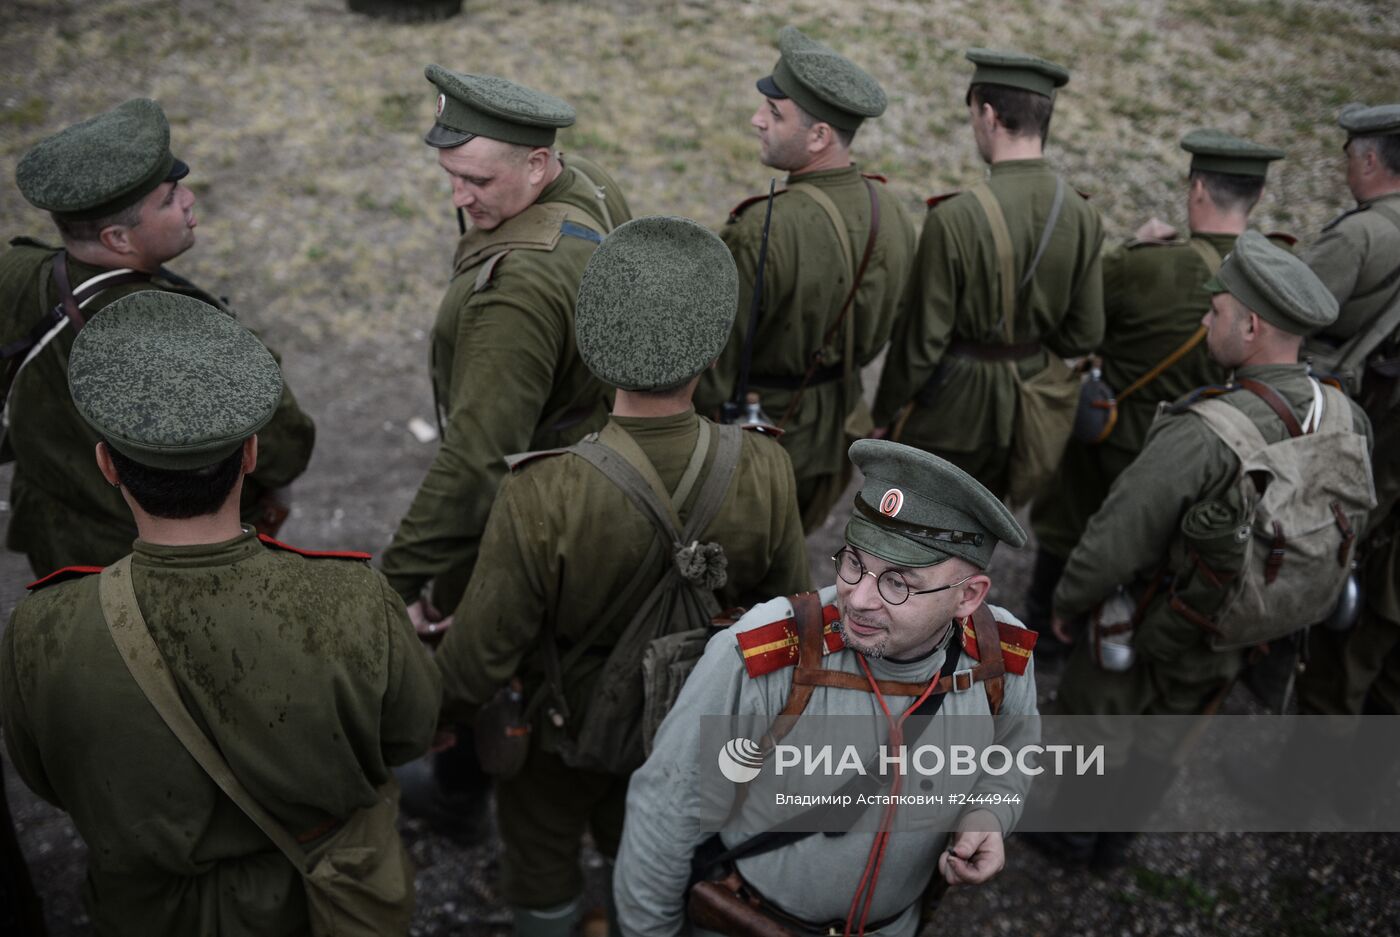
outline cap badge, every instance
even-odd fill
[[[440,118],[442,116],[445,106],[445,94],[441,92],[438,96],[436,106],[436,112],[435,116]]]
[[[885,492],[880,501],[879,510],[881,514],[890,517],[896,517],[902,508],[904,501],[904,494],[900,489],[892,488]]]

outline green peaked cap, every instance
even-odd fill
[[[1349,137],[1358,136],[1400,134],[1400,103],[1370,106],[1353,103],[1348,105],[1341,110],[1338,119],[1339,126],[1347,132]]]
[[[261,342],[229,315],[190,296],[145,289],[116,300],[92,318],[75,339],[69,361],[69,388],[78,413],[116,450],[143,465],[165,469],[193,469],[212,465],[230,455],[271,419],[281,399],[283,383],[277,363]]]
[[[456,72],[431,64],[425,67],[425,78],[438,89],[435,123],[423,138],[428,145],[438,148],[453,148],[479,136],[525,146],[549,146],[553,144],[557,129],[572,125],[577,117],[573,107],[559,99],[500,77]]]
[[[976,66],[971,84],[993,84],[1022,89],[1053,98],[1057,88],[1064,86],[1069,80],[1070,72],[1062,66],[1035,56],[1019,52],[971,47],[964,56]]]
[[[758,90],[767,97],[780,99],[789,98],[809,114],[842,130],[855,131],[866,118],[879,116],[887,107],[887,98],[879,83],[865,71],[838,53],[790,25],[780,29],[778,41],[780,57],[771,74],[757,81]]]
[[[1024,532],[1005,505],[967,473],[943,459],[918,449],[885,440],[857,440],[848,450],[851,461],[865,476],[855,500],[855,509],[845,531],[846,542],[864,551],[899,566],[916,567],[932,565],[957,556],[985,570],[999,541],[1019,549],[1027,540]]]
[[[1228,292],[1269,323],[1292,334],[1307,335],[1329,325],[1337,318],[1339,307],[1336,298],[1304,262],[1257,231],[1249,230],[1240,235],[1230,253],[1226,255],[1216,276],[1206,283],[1206,289],[1213,293]]]
[[[139,201],[163,182],[178,180],[188,174],[189,166],[174,157],[169,149],[170,135],[167,117],[154,100],[139,98],[128,101],[107,112],[68,127],[38,143],[21,158],[16,170],[16,183],[23,196],[36,207],[76,220],[96,219],[113,214]]]
[[[584,363],[602,382],[624,390],[651,390],[678,386],[698,374],[719,356],[729,337],[737,309],[738,273],[732,255],[717,236],[692,220],[676,217],[653,216],[634,219],[613,230],[593,253],[581,278],[575,312],[576,343]]]
[[[1253,143],[1216,129],[1197,129],[1186,134],[1180,142],[1181,148],[1192,154],[1191,169],[1212,172],[1262,177],[1266,176],[1270,162],[1284,158],[1286,154],[1283,150]]]

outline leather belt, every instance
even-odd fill
[[[750,377],[750,384],[758,386],[789,390],[796,390],[804,384],[804,375],[771,375],[755,374]],[[817,368],[806,382],[806,386],[820,385],[842,379],[844,375],[843,366],[838,364]]]
[[[845,932],[846,923],[844,919],[835,919],[820,923],[812,922],[784,912],[767,899],[735,871],[731,883],[736,879],[739,886],[736,893],[746,898],[763,914],[805,935],[819,935],[819,937],[841,937]],[[892,915],[866,924],[864,930],[868,932],[875,932],[894,923],[906,912],[907,908]]]
[[[988,361],[1009,361],[1030,358],[1042,352],[1042,345],[1038,342],[1030,342],[1014,344],[987,344],[955,339],[949,344],[948,352],[959,357]]]

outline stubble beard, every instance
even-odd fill
[[[864,639],[853,634],[847,629],[844,616],[835,622],[835,627],[842,637],[845,646],[868,658],[879,659],[884,657],[889,640],[889,632],[884,630],[874,639]]]

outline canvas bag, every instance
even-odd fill
[[[1023,379],[1015,361],[1006,361],[1017,387],[1017,406],[1013,426],[1007,500],[1012,507],[1032,501],[1056,471],[1070,436],[1079,399],[1079,380],[1075,372],[1059,357],[1047,352],[1047,367]],[[1001,321],[1006,344],[1014,344],[1014,323],[1021,293],[1029,283],[1050,241],[1063,204],[1065,182],[1057,176],[1055,198],[1034,256],[1018,282],[1015,273],[1014,252],[1004,214],[994,194],[984,181],[970,190],[986,214],[997,252],[1002,312]]]
[[[217,749],[191,717],[140,610],[131,580],[131,555],[102,571],[99,582],[101,607],[112,637],[131,675],[170,730],[224,793],[259,827],[302,875],[311,932],[316,937],[374,937],[407,933],[414,910],[413,868],[396,829],[399,790],[393,776],[377,790],[374,804],[356,811],[312,849],[305,850],[293,835],[252,798]]]
[[[1174,590],[1168,600],[1171,609],[1209,632],[1213,649],[1222,650],[1263,644],[1325,620],[1333,610],[1352,567],[1353,549],[1376,498],[1366,438],[1353,430],[1350,403],[1341,391],[1313,380],[1315,409],[1321,409],[1320,418],[1309,419],[1301,426],[1277,392],[1256,381],[1240,380],[1242,387],[1268,401],[1289,426],[1289,437],[1268,444],[1251,419],[1223,399],[1198,400],[1189,407],[1236,455],[1241,465],[1236,483],[1241,506],[1239,570],[1211,570],[1223,596],[1212,614],[1204,614]]]
[[[559,744],[559,755],[571,766],[626,775],[643,763],[652,735],[679,691],[679,682],[663,688],[656,683],[658,653],[665,658],[665,669],[683,680],[704,647],[701,639],[721,612],[713,591],[724,584],[714,573],[728,563],[719,544],[701,544],[697,540],[718,513],[739,463],[743,431],[736,425],[718,426],[702,419],[695,450],[675,492],[668,492],[643,452],[626,432],[614,423],[568,450],[588,460],[626,495],[653,527],[656,535],[636,575],[610,607],[561,662],[551,633],[544,643],[547,686],[540,695],[553,694],[557,706],[563,707],[562,675],[644,587],[651,587],[621,634],[599,673],[587,710]],[[683,526],[677,513],[693,489],[711,444],[716,452]],[[648,651],[652,654],[650,686],[644,676]],[[685,661],[676,661],[676,651],[684,651]]]

